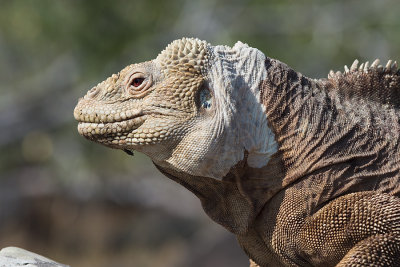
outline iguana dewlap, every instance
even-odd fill
[[[79,122],[78,130],[81,135],[100,144],[130,152],[136,150],[148,155],[161,172],[184,186],[198,196],[206,213],[215,221],[235,234],[240,244],[252,260],[260,266],[400,266],[400,146],[400,73],[395,62],[390,61],[382,67],[377,59],[371,65],[354,63],[342,73],[331,72],[327,79],[311,79],[293,70],[283,63],[267,57],[260,51],[238,41],[233,47],[211,45],[204,41],[184,38],[173,42],[153,60],[128,66],[93,88],[78,103],[73,115]]]

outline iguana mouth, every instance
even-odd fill
[[[101,139],[105,139],[109,141],[113,140],[117,137],[125,136],[130,132],[140,127],[145,121],[147,117],[141,109],[116,110],[108,109],[102,109],[96,108],[96,106],[87,101],[83,101],[74,109],[74,117],[79,122],[78,126],[78,130],[81,135],[91,140],[98,141]]]
[[[94,122],[80,121],[78,125],[78,130],[81,135],[90,139],[97,139],[100,137],[110,139],[117,136],[122,136],[126,133],[131,132],[136,129],[140,127],[146,120],[147,116],[143,114],[129,119],[120,121],[103,123],[101,122]]]

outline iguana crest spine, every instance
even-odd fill
[[[374,101],[386,105],[391,105],[397,108],[400,108],[400,72],[396,61],[388,60],[385,67],[379,64],[380,60],[376,59],[370,66],[368,62],[363,63],[358,66],[359,62],[358,59],[354,61],[349,69],[346,65],[344,68],[344,73],[331,71],[328,75],[328,79],[331,85],[326,85],[329,91],[330,88],[338,90],[344,99],[349,99],[354,98],[365,99],[368,101]]]

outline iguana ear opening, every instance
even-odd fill
[[[199,108],[203,109],[207,109],[206,110],[211,108],[213,104],[213,98],[212,93],[206,82],[203,82],[203,83],[200,89],[199,88],[198,96],[196,101]]]

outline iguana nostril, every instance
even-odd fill
[[[91,99],[92,98],[96,97],[100,90],[99,87],[95,86],[97,87],[94,87],[88,91],[87,96],[87,97]]]

